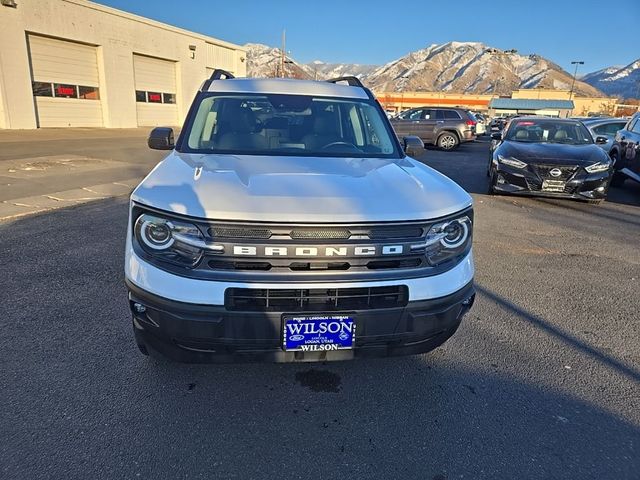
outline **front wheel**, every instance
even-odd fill
[[[437,145],[440,149],[449,151],[454,149],[458,146],[459,142],[458,137],[454,133],[446,132],[439,136],[437,141]]]
[[[490,170],[488,172],[489,178],[489,182],[487,192],[490,195],[495,195],[496,193],[495,187],[496,183],[496,177],[494,173]]]
[[[622,187],[627,177],[623,174],[615,171],[611,180],[610,185],[614,187]]]

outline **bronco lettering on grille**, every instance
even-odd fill
[[[342,257],[353,256],[398,255],[405,253],[405,246],[401,245],[359,246],[300,247],[272,246],[251,246],[235,245],[233,248],[233,255],[240,256],[257,256],[274,257],[278,256],[289,257],[330,257],[335,256]]]

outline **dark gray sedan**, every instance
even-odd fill
[[[598,145],[608,153],[610,150],[615,138],[616,133],[620,130],[624,128],[628,120],[627,118],[595,118],[593,119],[586,119],[582,120],[583,124],[587,127],[594,139],[597,137],[606,137],[608,142]]]

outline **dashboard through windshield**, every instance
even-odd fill
[[[508,130],[505,140],[529,143],[549,143],[579,145],[594,143],[591,135],[581,122],[559,121],[555,121],[551,119],[537,120],[528,120],[515,120]]]
[[[202,97],[192,120],[188,126],[182,150],[195,153],[222,153],[260,155],[280,155],[401,158],[396,141],[386,119],[382,118],[379,107],[374,100],[351,99],[279,94],[212,94]]]

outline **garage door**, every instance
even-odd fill
[[[176,103],[176,75],[174,62],[140,55],[133,55],[138,126],[169,126],[178,125],[178,115]]]
[[[32,72],[32,83],[39,127],[103,127],[102,109],[101,105],[96,50],[93,46],[32,35],[28,35],[28,39]]]

